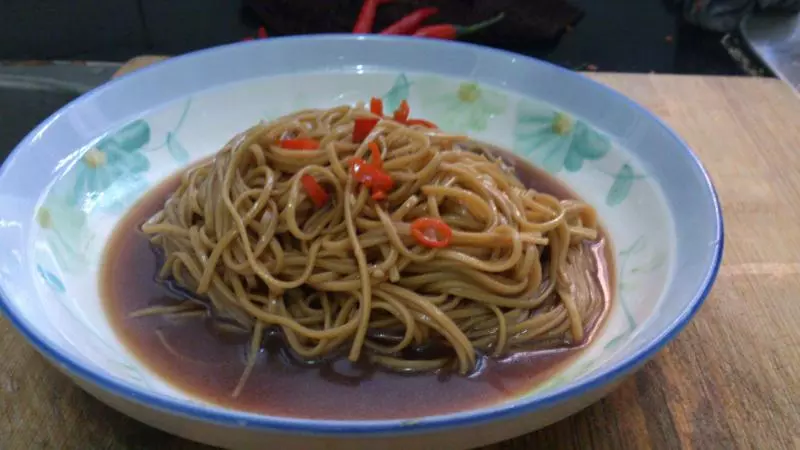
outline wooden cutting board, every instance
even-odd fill
[[[486,449],[678,449],[800,449],[800,101],[788,87],[774,79],[653,75],[591,74],[593,78],[626,94],[658,114],[685,139],[708,168],[720,195],[725,216],[726,240],[725,261],[716,284],[704,307],[681,335],[607,398],[570,418],[542,430]],[[166,434],[129,419],[88,396],[43,360],[7,322],[0,316],[0,449],[159,449],[198,450],[207,448]],[[124,72],[154,61],[151,57],[134,61]]]

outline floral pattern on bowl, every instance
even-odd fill
[[[37,212],[39,228],[35,245],[47,251],[36,251],[36,265],[43,284],[65,307],[74,309],[72,319],[94,329],[102,313],[97,292],[93,292],[91,301],[78,298],[86,292],[99,264],[103,244],[124,210],[152,186],[180,167],[214,153],[231,135],[266,117],[272,118],[305,107],[326,107],[380,96],[389,111],[405,100],[410,102],[413,116],[432,120],[445,130],[465,134],[509,149],[529,159],[574,188],[584,198],[596,206],[604,219],[617,247],[617,302],[596,342],[557,376],[537,388],[537,392],[556,388],[580,378],[615,357],[655,308],[655,303],[642,301],[641,284],[658,284],[668,277],[670,240],[663,240],[668,214],[658,199],[658,191],[646,178],[629,153],[616,147],[611,139],[569,113],[525,97],[514,96],[497,88],[466,80],[408,73],[375,73],[357,77],[309,75],[270,79],[270,89],[262,89],[258,80],[242,83],[176,102],[162,110],[134,119],[82,151],[49,190]],[[142,368],[113,336],[113,331],[103,327],[92,332],[114,342],[105,349],[93,348],[97,364],[122,368],[115,374],[124,379],[135,378],[173,396],[185,397]],[[629,230],[641,202],[651,202],[652,219]],[[195,111],[212,111],[225,102],[236,103],[240,108],[225,116],[191,113]],[[294,94],[296,82],[307,86],[302,95]],[[628,269],[628,261],[643,269],[634,272]],[[129,374],[131,366],[137,375]]]
[[[453,83],[438,77],[428,77],[420,80],[415,88],[419,97],[424,117],[436,117],[438,126],[447,131],[463,133],[486,131],[489,121],[503,114],[507,109],[508,102],[507,95],[495,89],[487,88],[473,82],[461,82],[454,86]]]

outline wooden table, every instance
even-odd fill
[[[704,307],[678,338],[607,398],[576,415],[540,431],[486,449],[490,450],[533,449],[735,449],[800,449],[800,193],[800,100],[783,83],[771,79],[646,75],[591,74],[596,79],[637,100],[663,118],[693,147],[710,171],[722,200],[727,234],[724,264],[715,286]],[[162,433],[125,417],[88,396],[48,364],[0,316],[0,449],[138,449],[161,448],[192,450],[209,448]]]

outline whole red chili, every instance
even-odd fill
[[[495,24],[504,18],[504,13],[500,12],[496,17],[468,26],[464,26],[449,24],[434,25],[421,28],[413,34],[413,36],[443,39],[454,39],[458,37],[476,32]]]
[[[268,34],[265,27],[261,26],[257,29],[257,33],[256,38],[259,39],[263,39],[268,37]],[[242,38],[241,41],[249,41],[254,39],[253,37],[249,36]]]
[[[418,9],[403,17],[391,25],[380,32],[380,34],[387,35],[396,35],[411,34],[417,31],[425,19],[438,13],[439,9],[435,7],[427,7]]]
[[[364,0],[363,4],[353,30],[353,33],[358,33],[362,34],[371,33],[377,12],[378,7],[383,4],[392,0]]]

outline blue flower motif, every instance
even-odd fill
[[[582,168],[585,160],[598,160],[605,156],[611,148],[610,140],[581,121],[576,120],[565,113],[556,111],[545,105],[529,101],[521,101],[518,106],[517,121],[515,128],[515,148],[518,153],[532,157],[537,163],[550,173],[556,173],[563,169],[572,172],[577,172]]]
[[[148,184],[142,175],[150,168],[150,162],[142,152],[143,147],[150,141],[150,128],[146,121],[136,120],[115,133],[100,140],[95,147],[86,152],[73,170],[75,178],[71,194],[66,199],[69,206],[78,206],[84,210],[92,210],[95,206],[105,210],[119,211],[135,199],[138,193],[146,189]]]
[[[436,122],[444,130],[454,132],[483,131],[487,128],[490,119],[505,112],[507,107],[507,99],[505,95],[493,89],[483,87],[475,83],[462,82],[454,89],[451,83],[439,78],[429,78],[417,83],[417,91],[420,96],[424,117]],[[412,116],[416,116],[413,109],[412,104]]]

